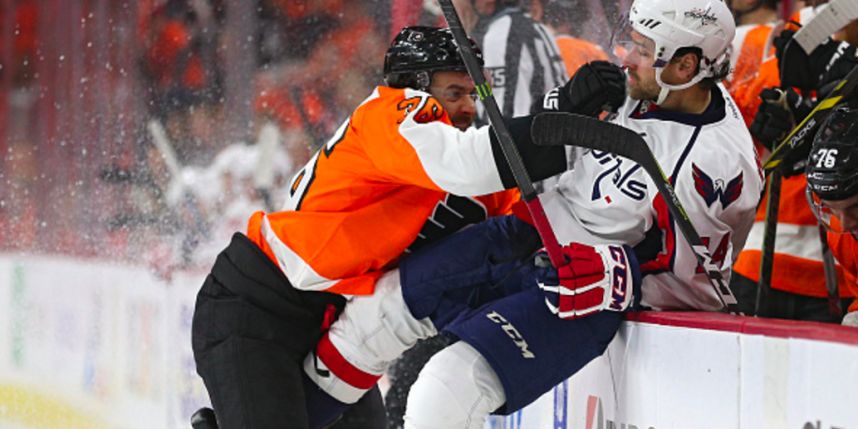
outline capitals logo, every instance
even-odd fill
[[[720,201],[724,210],[741,196],[743,185],[743,173],[741,172],[725,185],[724,180],[719,178],[714,180],[695,164],[692,164],[692,172],[696,191],[704,200],[709,208],[716,201]]]

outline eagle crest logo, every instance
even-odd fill
[[[692,170],[696,191],[704,200],[709,208],[716,201],[720,201],[724,210],[741,196],[743,185],[743,173],[741,172],[731,180],[725,184],[724,180],[719,178],[714,180],[695,164],[692,164]]]

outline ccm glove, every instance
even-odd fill
[[[605,310],[622,312],[631,305],[635,289],[639,288],[640,276],[638,264],[632,249],[627,246],[611,245],[589,246],[578,242],[562,247],[563,254],[568,262],[559,268],[548,267],[537,276],[538,287],[544,292],[546,304],[551,312],[563,319],[574,319],[587,316]],[[545,260],[545,254],[539,254],[536,261]]]
[[[535,113],[551,111],[574,113],[595,117],[604,111],[616,112],[619,107],[624,103],[626,95],[626,76],[622,68],[612,63],[604,61],[593,61],[580,67],[567,83],[548,92],[541,101],[541,105],[534,106],[532,110]]]

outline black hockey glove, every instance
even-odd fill
[[[616,112],[626,99],[626,76],[621,67],[606,61],[593,61],[580,67],[573,77],[565,84],[550,91],[531,108],[533,113],[552,111],[575,113],[595,117],[604,111]]]
[[[818,91],[819,100],[825,98],[828,94],[840,80],[844,78],[855,66],[858,66],[858,48],[843,41],[839,46],[837,51],[827,66],[820,80]]]
[[[808,103],[796,92],[791,88],[785,91],[774,88],[766,88],[760,94],[762,102],[758,111],[749,129],[752,135],[765,147],[771,151],[792,131],[798,121],[802,120],[814,107]],[[803,172],[810,145],[803,145],[788,154],[783,162],[784,168],[783,174],[786,178]]]
[[[780,77],[783,87],[797,87],[803,90],[815,90],[819,88],[821,75],[825,72],[826,67],[831,61],[833,56],[837,53],[840,43],[834,41],[830,38],[816,48],[808,55],[797,42],[790,43],[796,31],[790,30],[783,30],[773,41],[776,51],[776,55],[782,75]]]

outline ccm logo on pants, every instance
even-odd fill
[[[485,316],[495,323],[500,325],[503,330],[513,341],[520,350],[523,357],[527,359],[535,358],[535,356],[532,352],[528,350],[528,344],[514,326],[510,323],[501,315],[495,311],[493,311]]]

